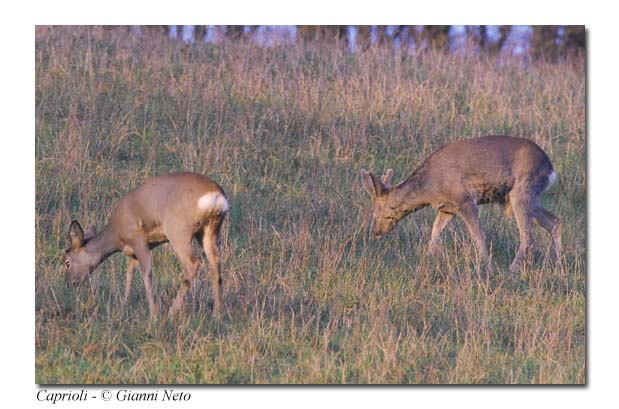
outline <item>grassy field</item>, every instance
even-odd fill
[[[585,383],[586,208],[585,175],[585,70],[582,58],[551,64],[455,56],[431,52],[417,56],[381,49],[352,54],[340,49],[310,45],[261,47],[247,42],[189,45],[171,41],[75,27],[36,30],[36,245],[35,268],[36,383],[262,383],[274,384],[303,383]],[[519,241],[515,221],[505,219],[498,207],[481,206],[482,221],[494,263],[486,275],[475,269],[474,248],[461,220],[456,219],[443,234],[444,251],[435,261],[425,254],[435,213],[429,207],[403,219],[392,233],[378,241],[369,235],[369,198],[362,188],[360,173],[362,167],[380,172],[392,166],[397,181],[405,177],[433,150],[450,142],[492,133],[524,136],[537,142],[551,157],[559,179],[543,198],[544,206],[564,219],[564,272],[555,267],[548,234],[536,226],[533,252],[519,275],[507,272]],[[92,274],[89,284],[77,290],[65,288],[61,257],[71,219],[102,228],[120,197],[152,176],[183,170],[206,173],[225,188],[232,208],[222,233],[223,313],[219,322],[211,317],[212,297],[209,277],[201,271],[178,319],[168,323],[163,318],[149,325],[147,303],[140,274],[134,275],[134,289],[126,314],[119,308],[124,289],[125,256],[112,255]],[[180,285],[181,268],[170,246],[163,245],[153,252],[155,294],[161,312],[167,310]]]

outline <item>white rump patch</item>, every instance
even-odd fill
[[[220,193],[209,192],[200,197],[197,204],[199,209],[203,211],[209,211],[216,210],[220,212],[225,212],[229,210],[229,205],[227,199]]]
[[[555,183],[556,179],[556,174],[553,170],[548,177],[548,182],[546,188],[543,190],[546,191]]]

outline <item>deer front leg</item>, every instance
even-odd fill
[[[485,242],[485,236],[480,224],[478,209],[476,204],[472,202],[466,202],[459,207],[459,214],[462,218],[473,240],[480,258],[482,262],[488,262],[488,254]]]
[[[151,252],[146,241],[141,241],[137,243],[133,243],[132,247],[137,258],[145,287],[149,306],[150,318],[152,321],[157,315],[157,308],[154,299],[152,284],[152,263]]]
[[[127,264],[126,277],[126,281],[124,297],[121,304],[121,308],[124,312],[130,296],[131,286],[132,280],[135,269],[139,264],[137,258],[131,257],[128,260]]]
[[[439,241],[439,237],[441,233],[444,229],[450,220],[453,218],[454,214],[445,212],[439,211],[435,220],[433,226],[431,237],[429,245],[429,254],[434,255]]]

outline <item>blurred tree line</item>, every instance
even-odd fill
[[[447,51],[453,51],[464,44],[472,44],[479,53],[497,54],[505,50],[511,37],[518,36],[519,43],[524,43],[527,52],[535,59],[542,57],[554,61],[571,53],[584,52],[586,45],[585,27],[568,25],[520,26],[456,26],[442,25],[414,26],[400,25],[394,26],[301,25],[295,26],[297,42],[310,42],[328,44],[337,44],[358,50],[365,50],[371,47],[401,47],[422,50],[432,49]],[[251,39],[262,26],[227,25],[229,26],[213,26],[218,37],[234,40]],[[139,26],[138,31],[148,35],[159,35],[172,36],[172,26]],[[192,36],[194,41],[203,42],[207,37],[209,26],[193,26]],[[182,39],[183,26],[176,26],[176,34],[173,38]],[[519,27],[520,31],[513,28]]]

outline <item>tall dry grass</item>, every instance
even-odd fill
[[[308,45],[261,47],[246,42],[184,45],[173,41],[77,27],[56,27],[36,31],[36,383],[585,383],[585,87],[584,60],[570,60],[555,64],[454,56],[438,53],[407,55],[382,48],[349,55],[345,50]],[[446,143],[491,133],[530,137],[550,154],[559,181],[543,199],[546,206],[564,219],[565,270],[562,275],[553,262],[548,236],[536,229],[532,256],[520,275],[506,271],[518,243],[516,225],[491,206],[482,206],[482,221],[495,263],[487,275],[476,271],[474,249],[461,222],[457,220],[443,233],[444,252],[435,263],[424,254],[434,213],[429,208],[403,219],[392,234],[378,241],[369,237],[367,199],[360,182],[360,168],[396,169],[395,179],[406,177],[425,156]],[[138,276],[126,315],[120,309],[126,261],[118,254],[107,259],[92,275],[89,285],[77,291],[65,289],[60,259],[71,218],[102,227],[121,195],[153,176],[183,170],[206,173],[222,185],[230,198],[231,212],[223,230],[224,315],[219,322],[211,319],[211,283],[201,272],[178,321],[149,324],[143,286]],[[154,284],[159,306],[168,307],[180,284],[181,268],[168,245],[154,251]]]

